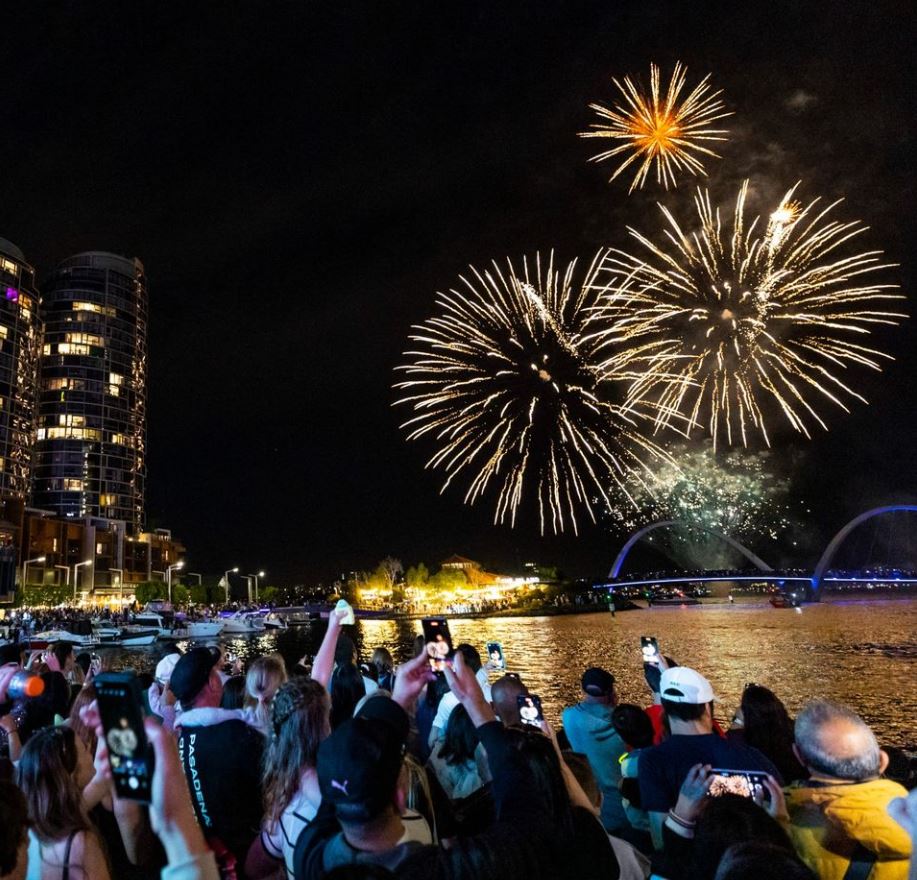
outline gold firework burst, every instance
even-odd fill
[[[664,97],[660,87],[660,70],[655,64],[651,64],[650,91],[646,95],[629,76],[625,76],[622,83],[613,79],[625,102],[611,107],[596,103],[589,106],[606,122],[591,123],[592,131],[582,132],[578,136],[589,138],[607,138],[623,141],[620,145],[591,157],[590,161],[599,162],[627,153],[627,157],[616,169],[609,181],[616,178],[634,163],[640,163],[628,192],[642,187],[651,169],[655,165],[657,181],[666,189],[677,186],[676,173],[684,170],[694,175],[706,175],[700,156],[719,157],[701,142],[724,141],[727,131],[710,127],[712,123],[731,114],[720,99],[721,91],[711,92],[709,73],[682,101],[680,97],[686,82],[687,69],[679,62],[675,66]]]
[[[905,298],[892,292],[898,285],[875,282],[874,275],[894,264],[882,264],[880,250],[840,256],[847,244],[867,229],[861,223],[833,221],[827,217],[839,202],[822,207],[818,198],[804,208],[791,200],[796,187],[785,195],[765,226],[759,217],[746,224],[747,180],[739,191],[730,232],[706,192],[698,190],[695,200],[700,229],[686,233],[666,207],[659,206],[667,222],[664,244],[657,244],[631,228],[630,233],[648,251],[644,259],[619,250],[607,251],[598,274],[605,328],[599,333],[616,347],[605,360],[604,369],[632,371],[639,376],[629,387],[629,401],[652,400],[657,406],[657,429],[682,416],[693,426],[705,421],[715,444],[723,434],[729,444],[739,440],[746,446],[750,429],[756,429],[769,444],[765,409],[780,413],[794,429],[808,436],[811,421],[826,427],[814,403],[828,401],[847,411],[844,397],[866,400],[849,386],[846,371],[856,365],[878,370],[889,355],[863,343],[878,325],[893,325],[906,315],[891,309],[890,302]]]
[[[595,369],[596,337],[586,334],[593,317],[595,260],[581,285],[574,285],[575,260],[563,272],[555,269],[552,254],[545,267],[537,254],[532,265],[524,258],[520,273],[509,260],[482,272],[472,267],[460,290],[437,294],[437,314],[415,328],[410,338],[419,347],[404,354],[411,362],[397,369],[406,377],[394,387],[404,394],[396,403],[409,406],[414,414],[403,426],[410,441],[429,436],[438,446],[426,466],[442,469],[446,475],[443,489],[467,476],[466,503],[473,503],[491,487],[496,493],[495,522],[514,524],[519,506],[527,497],[537,501],[542,533],[549,524],[553,531],[577,530],[577,512],[584,509],[595,522],[594,505],[609,506],[609,485],[616,484],[626,493],[624,482],[650,473],[644,458],[667,460],[666,454],[637,430],[638,416],[607,400],[616,375]]]

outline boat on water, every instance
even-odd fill
[[[118,628],[107,627],[96,629],[99,640],[99,647],[111,646],[134,647],[140,647],[152,645],[160,636],[159,628],[151,629],[133,626]]]
[[[172,629],[161,614],[151,611],[144,611],[133,615],[131,620],[134,627],[149,630],[156,630],[158,636],[164,636]]]
[[[800,600],[796,593],[787,594],[782,592],[772,594],[769,598],[770,604],[775,608],[788,608],[800,606]]]
[[[222,632],[226,634],[256,634],[263,633],[267,625],[265,620],[259,612],[238,611],[220,619],[223,625]]]
[[[91,631],[88,635],[64,629],[57,629],[39,632],[31,635],[27,641],[28,647],[35,649],[47,648],[56,643],[65,641],[73,643],[77,647],[92,647],[99,644],[99,640]]]
[[[224,631],[224,620],[206,620],[177,622],[176,627],[161,635],[160,638],[170,640],[203,639],[212,639],[217,637]]]
[[[284,616],[273,611],[266,613],[262,613],[262,619],[266,629],[276,630],[287,629],[289,628],[289,624]]]

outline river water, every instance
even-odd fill
[[[681,664],[695,667],[710,679],[720,702],[716,716],[730,719],[747,681],[767,686],[781,697],[792,714],[808,699],[819,695],[847,703],[863,715],[884,744],[915,746],[917,735],[917,600],[881,601],[834,601],[804,606],[802,613],[763,605],[664,607],[618,613],[614,619],[607,613],[525,618],[457,619],[449,621],[454,643],[469,641],[483,653],[486,641],[503,642],[509,670],[518,672],[532,692],[541,694],[548,719],[557,722],[563,707],[579,699],[579,679],[586,666],[602,665],[617,677],[619,700],[645,705],[649,695],[642,676],[640,635],[656,635],[662,651]],[[326,625],[318,622],[274,634],[221,640],[245,660],[274,649],[280,652],[291,666],[305,653],[315,653]],[[356,624],[356,638],[366,660],[375,646],[387,646],[398,661],[408,658],[414,634],[420,631],[419,621],[362,620]],[[163,651],[158,645],[149,649],[121,650],[113,664],[150,670]]]

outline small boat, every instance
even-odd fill
[[[277,613],[272,611],[263,616],[263,620],[265,628],[275,630],[288,629],[289,625],[284,617]]]
[[[119,642],[122,647],[140,647],[152,645],[160,636],[159,629],[146,629],[139,627],[125,627],[121,632]]]
[[[65,641],[70,642],[79,647],[91,647],[99,644],[99,639],[92,635],[84,635],[65,630],[49,630],[33,634],[28,640],[30,647],[34,649],[46,648],[56,643]]]
[[[780,592],[772,594],[769,598],[769,603],[776,608],[784,608],[799,607],[800,603],[799,599],[795,593],[788,594]]]
[[[265,630],[266,622],[258,612],[252,612],[238,611],[222,619],[223,629],[222,631],[227,634],[252,634],[261,633]]]
[[[171,630],[166,624],[162,615],[154,612],[146,611],[135,614],[132,618],[132,626],[148,630],[156,630],[159,636],[164,636]]]
[[[180,626],[168,631],[159,637],[170,640],[203,639],[217,638],[224,629],[224,621],[185,621],[185,626]]]

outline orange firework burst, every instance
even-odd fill
[[[606,138],[623,141],[620,145],[591,157],[590,161],[600,162],[625,153],[629,154],[612,175],[613,180],[634,163],[640,162],[628,192],[642,187],[653,165],[656,169],[656,179],[666,189],[676,186],[676,172],[687,171],[694,175],[707,173],[698,155],[718,157],[716,153],[699,142],[724,141],[726,130],[710,128],[711,123],[732,114],[719,98],[721,91],[711,92],[708,75],[681,101],[680,96],[685,86],[687,70],[679,61],[675,66],[664,97],[660,88],[660,70],[655,64],[651,64],[651,83],[649,95],[644,94],[627,75],[622,82],[612,79],[625,101],[610,108],[600,104],[589,105],[607,122],[591,123],[592,131],[579,133],[581,137]]]

